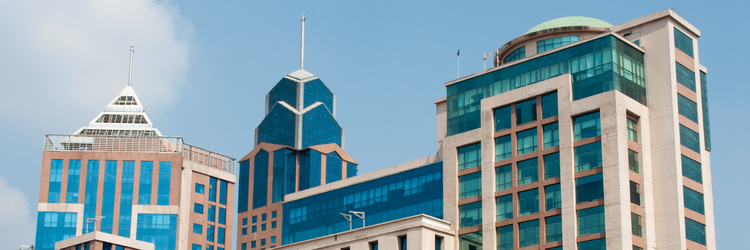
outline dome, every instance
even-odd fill
[[[545,22],[535,26],[524,33],[524,35],[530,33],[548,29],[564,27],[575,26],[587,26],[609,28],[614,26],[609,23],[595,18],[579,16],[571,16],[569,17],[563,17],[551,20]]]

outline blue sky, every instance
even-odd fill
[[[435,100],[446,95],[443,83],[456,77],[456,50],[461,49],[461,76],[482,70],[482,53],[494,50],[539,23],[562,16],[588,16],[604,20],[615,25],[671,7],[703,32],[699,44],[701,63],[708,67],[709,97],[713,144],[712,159],[718,247],[722,249],[738,249],[750,231],[746,225],[750,217],[738,209],[750,205],[747,199],[735,199],[737,192],[750,190],[750,183],[743,174],[749,173],[741,145],[750,139],[746,133],[736,132],[740,124],[748,124],[750,102],[744,95],[750,87],[733,76],[749,68],[747,17],[750,7],[748,1],[621,1],[606,3],[599,1],[539,1],[506,3],[499,1],[368,1],[241,1],[226,3],[199,1],[156,1],[127,1],[46,3],[1,1],[0,9],[0,71],[3,94],[0,125],[0,195],[11,201],[0,205],[0,246],[7,248],[33,243],[36,218],[42,140],[45,133],[71,133],[94,118],[127,83],[128,51],[131,40],[136,46],[133,85],[154,124],[166,135],[184,136],[186,142],[239,158],[252,149],[254,130],[263,118],[265,94],[285,75],[299,69],[300,18],[303,12],[307,15],[305,69],[320,77],[337,96],[337,119],[346,132],[346,151],[361,163],[360,174],[435,153]]]

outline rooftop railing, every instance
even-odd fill
[[[77,151],[100,152],[130,152],[153,153],[173,153],[180,154],[184,160],[188,160],[194,162],[231,173],[235,173],[236,159],[188,144],[184,143],[182,137],[174,136],[122,136],[100,135],[76,135],[46,134],[44,142],[44,151]]]

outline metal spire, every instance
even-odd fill
[[[134,44],[135,43],[131,42],[130,53],[130,62],[129,73],[128,86],[131,86],[132,84],[132,76],[133,60],[134,48]]]
[[[301,59],[300,65],[300,69],[304,69],[304,24],[305,20],[304,13],[301,20],[301,56],[300,61]]]

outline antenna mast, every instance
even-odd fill
[[[131,42],[130,51],[130,62],[129,73],[128,86],[131,86],[132,84],[132,76],[133,60],[134,48],[134,44],[135,43]]]
[[[301,20],[301,48],[300,69],[304,69],[304,34],[305,28],[304,30],[305,18],[303,13],[303,16]]]

